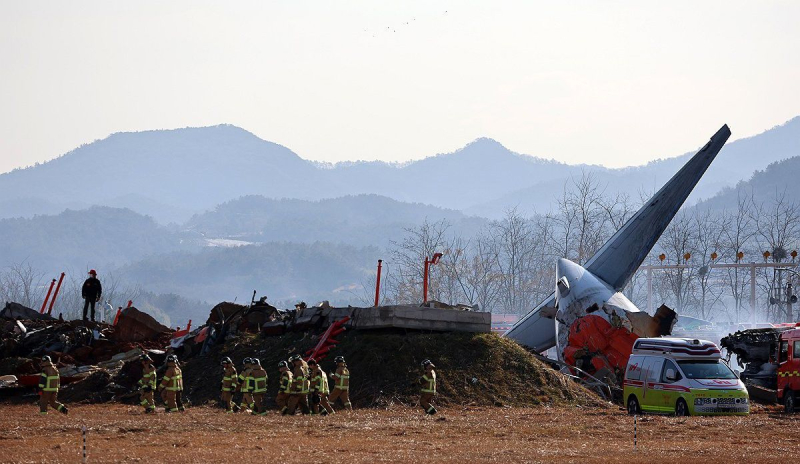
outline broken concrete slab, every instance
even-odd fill
[[[393,328],[400,328],[414,330],[453,332],[467,332],[488,333],[491,329],[491,314],[487,312],[481,312],[431,308],[408,305],[398,305],[364,308],[352,308],[351,321],[345,325],[358,330]]]
[[[173,332],[173,330],[163,325],[157,321],[151,316],[132,306],[125,309],[121,312],[112,336],[115,341],[133,342],[151,340],[157,339],[160,335]]]

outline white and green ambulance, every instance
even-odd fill
[[[673,413],[680,416],[693,415],[745,415],[749,413],[749,398],[745,385],[721,359],[720,349],[711,341],[677,338],[639,338],[634,342],[632,354],[629,358],[624,378],[623,396],[630,414],[645,412],[656,413]]]

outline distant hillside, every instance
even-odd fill
[[[750,179],[740,182],[734,187],[724,189],[716,195],[702,202],[697,206],[712,209],[731,209],[737,207],[739,197],[753,195],[754,200],[758,203],[767,203],[774,199],[776,194],[786,194],[786,198],[796,203],[800,201],[800,182],[798,181],[800,173],[800,155],[785,160],[771,164],[764,170],[756,171]]]
[[[4,244],[0,258],[0,267],[14,263],[27,262],[36,268],[54,272],[69,268],[84,270],[91,267],[100,268],[115,267],[144,256],[189,248],[189,243],[181,243],[180,238],[155,222],[152,218],[139,215],[129,210],[104,207],[94,207],[78,211],[69,210],[54,216],[38,216],[28,219],[0,219],[0,243]]]
[[[161,224],[180,223],[221,203],[247,195],[257,195],[274,199],[285,198],[315,200],[362,194],[376,194],[404,202],[421,203],[489,217],[499,217],[505,209],[517,206],[524,210],[546,211],[552,206],[554,197],[569,178],[591,171],[612,190],[634,195],[641,191],[652,192],[673,175],[690,154],[655,162],[639,167],[613,170],[597,166],[575,166],[512,152],[496,141],[484,138],[478,139],[459,150],[400,165],[377,162],[350,162],[329,166],[304,160],[287,148],[261,139],[242,129],[228,125],[210,127],[114,134],[105,139],[78,148],[50,162],[0,175],[0,217],[30,216],[37,213],[56,213],[67,207],[82,207],[96,204],[126,208],[155,217]],[[800,146],[800,121],[800,117],[756,136],[734,142],[725,147],[698,187],[693,199],[708,198],[725,186],[732,186],[773,162],[799,154]],[[670,137],[669,130],[665,129],[658,137]],[[641,146],[643,154],[651,149],[647,146]],[[709,136],[718,128],[708,127]],[[698,148],[706,141],[697,140]]]
[[[271,301],[289,302],[303,300],[310,304],[326,299],[341,305],[358,300],[353,294],[361,294],[361,283],[374,280],[376,260],[382,256],[378,248],[360,248],[319,242],[312,244],[275,243],[227,248],[207,248],[198,253],[174,253],[147,258],[123,267],[120,272],[131,280],[156,293],[176,293],[191,299],[212,302],[239,300],[249,302],[254,289],[261,295],[268,295]]]
[[[195,216],[183,227],[188,231],[210,238],[225,238],[253,242],[286,241],[305,243],[324,241],[362,246],[366,245],[387,246],[391,240],[400,240],[405,234],[404,229],[420,225],[427,219],[432,222],[445,219],[464,236],[471,236],[488,221],[484,219],[467,217],[462,212],[415,203],[403,203],[389,198],[376,195],[360,195],[315,201],[287,199],[279,200],[270,199],[260,196],[247,196],[219,205],[212,211]]]
[[[800,116],[753,137],[736,140],[725,145],[689,198],[688,204],[712,197],[722,189],[735,186],[739,181],[750,178],[755,170],[764,169],[771,163],[791,157],[800,155]],[[611,170],[595,170],[589,171],[608,194],[626,193],[633,199],[639,199],[641,195],[653,193],[675,174],[695,151],[691,151],[678,157],[655,161],[643,166]],[[555,207],[556,200],[561,193],[568,178],[551,178],[466,209],[466,213],[488,217],[497,217],[497,212],[513,206],[524,212],[546,212]],[[698,150],[706,140],[699,140]],[[580,178],[580,172],[571,174],[576,178]],[[716,128],[709,128],[710,137]],[[735,126],[733,137],[736,138]],[[641,147],[645,152],[648,147]]]

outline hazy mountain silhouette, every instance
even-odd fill
[[[445,219],[463,235],[470,236],[486,223],[485,219],[465,216],[462,212],[420,204],[405,203],[377,195],[358,195],[314,201],[290,199],[275,200],[259,196],[247,196],[219,205],[213,210],[193,217],[184,225],[185,230],[203,237],[232,239],[251,242],[288,241],[299,243],[309,243],[321,240],[360,246],[366,245],[387,246],[391,240],[401,240],[405,233],[404,229],[422,224],[426,219],[432,222]]]
[[[114,134],[105,139],[82,146],[50,162],[0,175],[0,217],[58,212],[61,206],[87,206],[96,204],[125,207],[152,216],[162,223],[178,223],[227,201],[247,195],[314,200],[361,194],[377,194],[401,201],[427,204],[490,217],[497,217],[506,209],[517,205],[525,209],[547,210],[567,180],[584,172],[591,172],[611,189],[632,194],[656,189],[673,174],[691,153],[633,168],[613,169],[587,165],[575,166],[512,152],[494,140],[481,138],[454,152],[403,164],[375,162],[353,162],[325,165],[304,160],[287,148],[261,139],[242,129],[228,125],[210,127]],[[800,148],[800,121],[800,117],[756,136],[736,141],[726,146],[697,189],[694,198],[708,198],[725,186],[731,186],[772,162],[797,155]]]
[[[786,123],[752,137],[736,140],[725,145],[716,159],[699,183],[688,200],[688,204],[712,197],[723,189],[735,186],[739,181],[750,178],[755,170],[766,168],[770,163],[800,155],[800,117],[796,117]],[[653,193],[675,174],[696,151],[692,151],[678,157],[654,161],[640,167],[584,171],[590,173],[607,194],[623,193],[635,200]],[[466,213],[488,217],[497,217],[499,212],[514,206],[526,213],[538,212],[543,213],[555,207],[556,200],[561,194],[565,185],[571,182],[570,177],[580,179],[581,173],[574,170],[569,176],[543,180],[505,195],[466,209]]]
[[[757,171],[748,180],[739,182],[735,187],[727,187],[712,197],[699,203],[698,207],[713,209],[732,209],[737,208],[739,198],[748,198],[751,194],[753,199],[757,204],[764,203],[768,204],[774,201],[776,197],[785,196],[786,202],[797,203],[800,198],[800,156],[796,156],[791,158],[770,164],[766,169]]]

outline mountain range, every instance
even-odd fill
[[[185,323],[185,318],[201,318],[209,310],[196,301],[248,300],[254,289],[280,301],[329,299],[339,304],[358,303],[364,293],[361,284],[374,278],[375,260],[382,257],[387,246],[403,239],[406,229],[444,218],[460,236],[470,237],[512,207],[525,214],[551,211],[566,185],[588,173],[607,194],[626,194],[636,201],[660,187],[695,152],[618,170],[595,165],[571,165],[510,151],[497,141],[481,138],[456,151],[406,163],[349,162],[330,165],[304,160],[286,147],[263,140],[242,129],[228,125],[210,127],[122,133],[80,147],[49,162],[0,175],[0,239],[5,246],[0,259],[0,268],[24,261],[50,275],[65,270],[82,274],[90,267],[108,270],[151,293],[148,304],[171,315],[173,323]],[[717,209],[733,207],[740,192],[752,192],[759,202],[778,191],[797,199],[800,189],[795,179],[800,172],[800,120],[800,116],[761,134],[727,143],[688,201]],[[159,309],[157,303],[175,306]]]
[[[261,139],[243,129],[228,125],[210,127],[114,134],[105,139],[87,144],[49,162],[0,174],[0,217],[32,216],[97,205],[128,208],[155,218],[158,222],[179,224],[220,204],[248,195],[259,195],[267,198],[317,200],[364,194],[376,194],[404,202],[421,203],[491,218],[500,216],[505,209],[518,206],[524,211],[547,212],[567,181],[588,171],[612,193],[638,194],[655,190],[669,178],[691,153],[630,168],[610,169],[594,165],[572,165],[512,152],[496,141],[482,137],[457,151],[402,164],[378,162],[351,162],[326,165],[305,160],[287,148]],[[698,186],[691,201],[712,196],[725,187],[731,187],[774,162],[800,154],[800,116],[758,135],[728,143]]]

